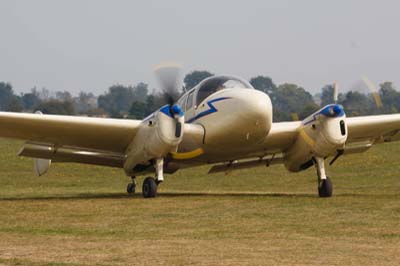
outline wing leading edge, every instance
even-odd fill
[[[371,116],[351,117],[346,119],[348,130],[348,138],[345,146],[352,150],[352,146],[356,144],[361,144],[368,148],[377,143],[396,141],[400,141],[400,114],[393,114],[389,115],[381,115]],[[286,122],[274,123],[269,134],[263,144],[263,145],[270,153],[283,152],[289,149],[294,142],[299,134],[302,123],[297,121],[295,122]],[[367,149],[359,149],[360,152]]]
[[[73,162],[117,167],[122,168],[126,157],[126,151],[128,147],[138,136],[139,129],[150,126],[146,121],[122,119],[94,118],[85,117],[35,114],[17,113],[0,112],[0,137],[18,139],[26,141],[18,154],[22,156],[52,160],[54,162]],[[185,124],[184,131],[185,140],[189,143],[194,142],[201,142],[204,135],[204,129],[199,125]],[[142,134],[140,141],[147,141],[147,136]]]
[[[348,127],[348,138],[347,142],[352,143],[365,141],[369,141],[373,143],[396,141],[400,140],[400,114],[393,114],[389,115],[385,115],[367,116],[346,118],[346,122]]]
[[[126,148],[133,139],[140,125],[141,121],[137,120],[131,120],[98,118],[66,116],[17,113],[0,112],[0,137],[19,139],[31,142],[47,143],[56,146],[65,146],[78,147],[86,149],[102,150],[119,153],[124,153]]]

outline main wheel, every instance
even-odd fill
[[[134,194],[135,192],[136,184],[134,183],[128,183],[127,188],[127,193],[130,194]]]
[[[151,177],[147,177],[143,182],[142,191],[144,199],[145,198],[152,198],[156,197],[157,193],[157,184],[154,178]]]
[[[328,176],[327,178],[320,181],[318,187],[319,197],[331,197],[333,192],[333,186],[330,178]]]

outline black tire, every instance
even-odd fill
[[[157,193],[157,184],[154,178],[151,177],[147,177],[143,182],[142,191],[144,199],[145,198],[152,198],[156,197]]]
[[[128,183],[127,188],[127,193],[129,194],[133,194],[135,193],[136,185],[133,183]]]
[[[330,178],[328,176],[325,180],[321,180],[319,183],[318,187],[319,197],[331,197],[333,192],[333,186]]]

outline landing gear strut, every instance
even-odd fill
[[[319,157],[315,157],[314,160],[315,165],[317,170],[318,182],[318,189],[319,197],[331,197],[333,192],[333,186],[331,181],[329,177],[326,176],[325,168],[324,163],[324,158]]]

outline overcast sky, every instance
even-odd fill
[[[376,83],[389,80],[400,86],[400,56],[398,50],[400,46],[400,1],[337,0],[333,1],[307,0],[213,1],[209,0],[193,1],[185,0],[147,1],[53,0],[0,0],[0,80],[12,83],[16,91],[27,91],[33,87],[45,87],[51,90],[68,90],[76,93],[81,90],[102,93],[112,84],[135,84],[143,80],[154,87],[153,67],[162,61],[175,61],[183,63],[185,72],[197,69],[208,70],[218,74],[232,74],[247,78],[260,74],[271,76],[276,83],[291,82],[298,84],[314,92],[326,84],[336,80],[343,86],[349,86],[359,80],[362,75],[366,75]]]

